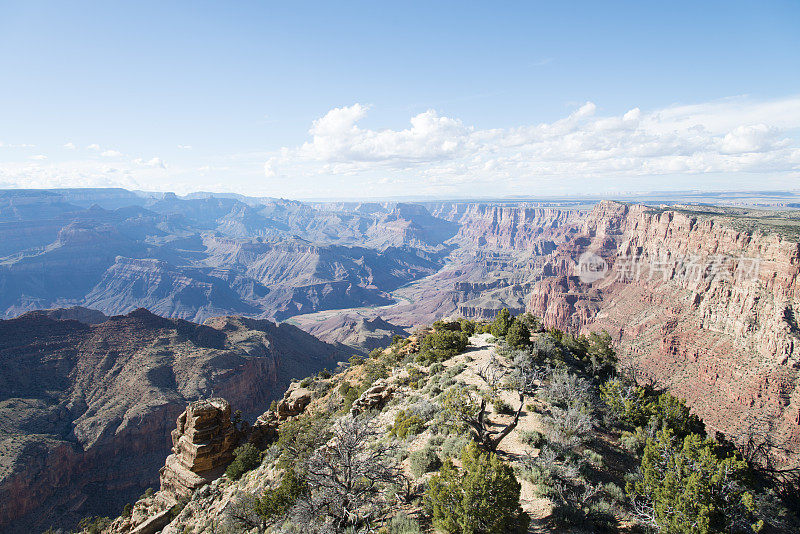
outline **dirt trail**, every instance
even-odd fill
[[[470,347],[462,354],[444,363],[448,367],[465,364],[465,370],[454,378],[459,381],[478,387],[481,391],[489,391],[488,387],[478,373],[490,362],[493,356],[497,357],[501,363],[506,364],[497,353],[495,344],[489,341],[493,337],[489,334],[479,334],[470,338]],[[522,433],[533,431],[544,431],[538,414],[524,407],[517,426],[501,443],[497,452],[505,460],[517,466],[529,455],[537,455],[539,450],[524,444],[521,440]],[[535,485],[528,481],[519,478],[521,486],[521,506],[533,519],[530,532],[542,532],[536,525],[552,513],[552,504],[550,500],[536,496]],[[519,407],[518,395],[514,392],[504,390],[498,395],[515,410]],[[489,414],[490,419],[499,426],[504,425],[512,420],[512,416],[494,413],[492,409]],[[537,402],[534,398],[526,397],[525,402],[526,406]]]

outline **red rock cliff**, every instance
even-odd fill
[[[528,310],[543,317],[547,324],[574,330],[606,330],[619,340],[621,357],[675,394],[684,398],[711,428],[735,437],[753,426],[774,427],[773,433],[796,451],[800,449],[800,388],[796,387],[800,368],[800,338],[795,313],[799,306],[797,281],[800,251],[797,241],[774,232],[764,233],[736,230],[733,221],[720,216],[602,202],[578,226],[579,230],[547,259],[545,278],[536,285],[529,300]],[[587,251],[606,261],[606,275],[588,283],[577,275],[576,266]]]

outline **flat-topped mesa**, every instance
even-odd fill
[[[177,419],[177,428],[172,431],[173,453],[167,457],[165,465],[160,471],[162,492],[176,501],[183,497],[188,497],[193,491],[220,476],[232,459],[232,453],[239,438],[238,433],[231,421],[231,406],[226,400],[219,398],[193,401]]]

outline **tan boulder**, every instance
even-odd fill
[[[301,414],[310,403],[312,399],[313,392],[307,388],[295,387],[290,387],[285,394],[283,398],[277,405],[277,416],[282,420]]]
[[[351,415],[357,415],[368,410],[382,407],[394,392],[394,387],[383,380],[378,380],[357,399],[353,404],[351,408]]]

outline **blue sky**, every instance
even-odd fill
[[[214,190],[299,198],[409,195],[460,196],[693,189],[798,188],[800,173],[800,2],[283,2],[24,2],[0,2],[0,187],[118,186],[151,190]]]

